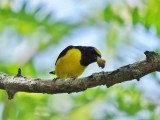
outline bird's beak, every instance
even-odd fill
[[[105,62],[107,62],[103,59],[99,57],[97,57],[97,62],[98,66],[102,68],[102,70],[105,66]]]

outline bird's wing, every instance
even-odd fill
[[[59,54],[59,55],[55,63],[55,66],[59,58],[63,57],[68,51],[69,50],[75,47],[71,45],[67,47]]]

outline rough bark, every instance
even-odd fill
[[[61,93],[67,93],[78,92],[86,90],[88,88],[94,87],[100,85],[105,85],[109,87],[115,84],[135,79],[140,80],[140,78],[152,72],[156,71],[160,71],[160,57],[157,53],[153,52],[146,51],[145,53],[146,57],[146,60],[145,60],[124,66],[116,70],[108,72],[103,72],[95,73],[87,77],[79,78],[71,78],[64,80],[59,79],[55,80],[48,80],[40,79],[29,77],[25,77],[21,76],[21,70],[18,70],[18,72],[16,76],[11,76],[4,73],[0,73],[0,89],[2,89],[6,90],[8,94],[8,98],[11,99],[13,98],[16,92],[21,92],[40,93],[54,94]]]

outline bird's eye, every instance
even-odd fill
[[[98,57],[101,57],[99,55],[95,55],[94,58],[96,61]]]
[[[97,58],[97,56],[94,56],[95,61]]]
[[[101,58],[101,55],[98,55],[96,56]]]

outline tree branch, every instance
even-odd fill
[[[148,74],[155,71],[160,71],[160,57],[157,53],[153,52],[146,51],[145,53],[146,57],[146,60],[132,64],[127,65],[120,68],[116,70],[109,72],[103,72],[95,73],[90,76],[81,78],[70,78],[66,80],[56,79],[58,80],[50,80],[38,79],[29,77],[25,77],[21,76],[21,70],[19,70],[16,76],[12,76],[2,73],[0,73],[0,89],[2,89],[6,90],[8,94],[8,98],[11,99],[13,98],[16,92],[21,92],[40,93],[56,94],[59,93],[67,93],[78,92],[86,90],[88,88],[94,87],[100,85],[105,85],[109,87],[115,84],[135,79],[139,80],[139,79],[147,74]]]

